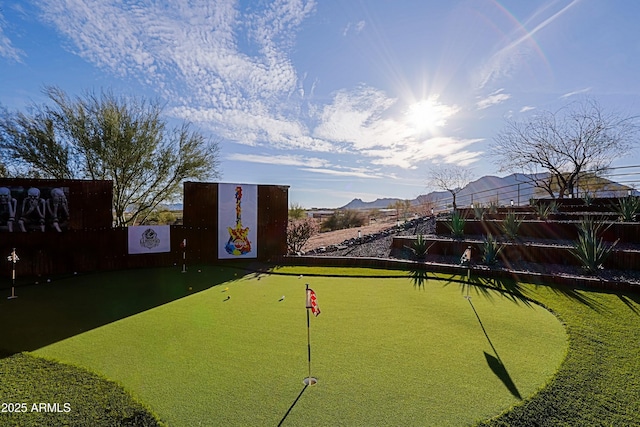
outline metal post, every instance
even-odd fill
[[[6,299],[13,299],[17,298],[17,295],[15,295],[15,291],[16,271],[16,263],[19,258],[17,257],[16,250],[14,247],[11,254],[8,258],[8,260],[12,262],[12,290],[11,295]]]

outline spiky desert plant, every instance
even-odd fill
[[[483,243],[483,251],[482,262],[486,265],[493,265],[497,263],[499,255],[503,248],[503,245],[495,239],[493,237],[491,234],[488,234],[485,239]]]
[[[490,214],[496,214],[498,210],[499,205],[497,200],[491,200],[489,203],[488,210]]]
[[[464,235],[464,228],[466,221],[464,217],[457,211],[454,211],[450,221],[445,224],[450,230],[454,237],[459,238]]]
[[[617,240],[611,244],[606,244],[601,237],[599,239],[600,232],[602,231],[603,223],[597,222],[590,218],[584,218],[580,223],[578,227],[578,238],[574,243],[571,253],[578,258],[585,270],[591,273],[603,268],[603,264],[619,241]]]
[[[514,212],[508,212],[505,217],[501,224],[502,230],[509,240],[513,240],[517,237],[519,229],[522,223],[522,219],[521,221]]]
[[[535,209],[537,217],[540,219],[546,220],[551,213],[557,213],[558,209],[557,204],[555,200],[547,204],[543,203],[539,203],[535,205]]]
[[[484,216],[487,209],[481,204],[477,204],[473,206],[474,215],[475,219],[481,220],[484,219]]]
[[[585,192],[584,194],[583,201],[585,205],[586,206],[590,206],[592,205],[594,200],[594,196],[589,192]]]
[[[425,259],[430,249],[436,242],[429,243],[429,241],[422,234],[418,234],[416,240],[411,247],[406,246],[413,254],[416,259],[422,261]]]
[[[636,196],[627,196],[627,197],[619,199],[617,204],[614,208],[619,215],[620,220],[624,222],[629,222],[634,221],[637,213],[640,212],[640,197]]]

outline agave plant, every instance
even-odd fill
[[[496,200],[491,200],[489,203],[488,210],[490,214],[496,214],[498,210],[498,201]]]
[[[483,253],[482,262],[486,265],[493,265],[497,263],[499,255],[503,248],[502,244],[493,238],[492,234],[488,234],[485,239],[483,243]]]
[[[558,211],[557,203],[554,200],[548,204],[540,203],[536,204],[535,207],[536,215],[541,219],[546,220],[550,214],[555,213]]]
[[[517,237],[519,229],[522,223],[522,220],[518,219],[517,215],[513,212],[508,212],[502,222],[501,226],[502,230],[509,240],[513,240]]]
[[[435,242],[429,243],[422,234],[418,234],[416,240],[411,247],[408,247],[412,252],[414,256],[417,260],[424,260],[426,257],[430,248],[435,244]]]
[[[464,236],[464,228],[466,220],[458,211],[454,211],[451,218],[450,222],[447,222],[446,225],[450,230],[453,236],[457,238]]]
[[[627,196],[629,197],[619,199],[618,205],[614,207],[616,211],[620,216],[621,221],[625,222],[629,222],[634,221],[637,213],[640,212],[640,197],[634,196]]]
[[[585,192],[584,194],[583,201],[585,205],[586,206],[590,206],[593,204],[594,200],[594,196],[589,192]]]
[[[484,219],[484,216],[487,210],[482,204],[477,204],[473,206],[474,215],[475,219],[480,220]]]
[[[613,249],[617,244],[618,240],[611,244],[606,244],[603,239],[598,237],[603,227],[603,223],[597,222],[590,218],[585,218],[580,223],[578,230],[578,239],[574,243],[571,252],[581,262],[583,267],[586,271],[591,273],[603,268],[603,263],[611,253]]]

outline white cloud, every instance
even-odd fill
[[[522,113],[529,111],[537,109],[535,108],[537,107],[529,106],[523,106],[520,110],[519,112]]]
[[[344,170],[338,169],[316,168],[303,168],[302,170],[310,172],[330,175],[339,176],[345,176],[362,178],[371,179],[378,179],[384,177],[381,175],[369,172],[364,170],[350,169]]]
[[[573,96],[582,94],[590,92],[592,88],[590,87],[586,87],[588,88],[585,88],[567,93],[562,95],[560,98],[565,99]]]
[[[18,48],[14,47],[10,39],[5,35],[4,30],[6,23],[3,15],[0,12],[0,56],[16,62],[21,63],[24,52]]]
[[[314,0],[278,0],[242,5],[235,0],[220,0],[213,2],[158,2],[151,0],[140,0],[134,3],[116,1],[43,0],[40,4],[44,18],[73,43],[77,54],[97,66],[119,75],[136,77],[156,90],[169,101],[168,114],[194,122],[224,140],[267,149],[353,154],[369,159],[373,163],[413,168],[422,160],[450,156],[466,147],[469,140],[449,138],[450,145],[425,143],[426,129],[418,129],[402,112],[412,109],[378,89],[364,85],[355,88],[338,90],[326,104],[320,104],[312,97],[319,80],[312,80],[308,96],[303,88],[307,74],[298,74],[290,55],[300,26],[314,12],[316,5]],[[430,97],[433,116],[430,130],[445,128],[447,119],[459,111],[458,106],[448,106]],[[342,173],[371,175],[368,171],[348,171],[319,164],[312,167]],[[361,31],[367,26],[364,20],[352,24],[351,31]],[[282,156],[274,159],[284,162],[296,160],[291,157]],[[474,157],[466,154],[463,161]]]
[[[363,31],[366,26],[366,21],[362,20],[355,23],[349,22],[345,27],[342,34],[343,36],[347,36],[348,34],[352,32],[356,34],[358,34]]]
[[[478,101],[476,105],[479,110],[485,109],[490,107],[504,102],[511,98],[511,95],[503,93],[504,89],[499,89],[491,94],[485,98]]]
[[[308,157],[297,155],[265,155],[245,154],[234,153],[227,156],[228,160],[275,165],[286,166],[299,166],[309,168],[321,168],[330,166],[330,162],[324,159],[313,157]]]

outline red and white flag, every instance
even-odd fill
[[[187,240],[185,237],[185,240],[184,238],[180,244],[180,247],[183,249],[185,249],[187,245]]]
[[[316,294],[315,293],[312,289],[308,288],[307,287],[307,291],[306,308],[309,309],[310,308],[312,312],[315,316],[318,316],[321,312],[318,305],[317,300]]]

